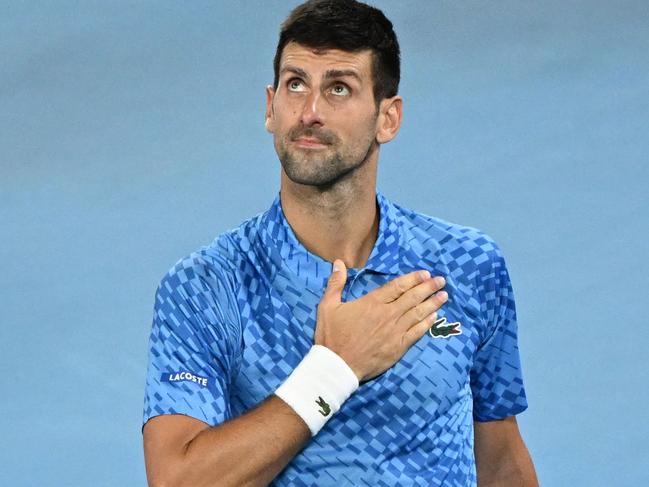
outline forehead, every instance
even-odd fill
[[[294,42],[289,42],[283,49],[280,62],[280,71],[287,66],[297,67],[302,69],[315,75],[320,71],[324,72],[332,69],[349,70],[353,70],[363,79],[371,77],[372,51],[368,49],[354,52],[345,51],[337,49],[316,49],[304,46]]]

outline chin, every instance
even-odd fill
[[[298,174],[290,173],[285,171],[288,178],[294,183],[302,185],[320,187],[330,187],[334,183],[341,178],[335,176],[331,177],[324,175],[312,175]]]
[[[278,155],[285,174],[293,183],[316,187],[326,190],[342,180],[350,176],[367,161],[367,156],[364,158],[358,157],[358,161],[349,165],[344,162],[347,159],[354,160],[354,157],[345,157],[338,153],[326,155],[315,151],[299,151],[298,153],[288,150],[282,151],[278,151]]]
[[[286,176],[294,183],[307,186],[316,187],[322,190],[328,190],[336,184],[348,178],[354,171],[357,167],[352,167],[343,169],[339,169],[335,171],[323,171],[316,173],[305,173],[293,170],[294,168],[289,167],[287,171],[287,165],[283,165]]]

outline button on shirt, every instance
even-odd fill
[[[393,366],[375,379],[364,382],[272,483],[276,486],[353,485],[389,486],[436,485],[465,487],[477,484],[473,445],[473,421],[490,421],[518,414],[527,408],[517,343],[517,325],[513,292],[503,257],[498,245],[483,232],[409,210],[391,202],[379,191],[375,192],[379,217],[378,237],[366,265],[360,269],[349,268],[342,301],[353,300],[403,274],[422,269],[445,277],[449,299],[437,313],[456,331],[452,333],[427,333]],[[151,335],[143,421],[162,414],[186,414],[213,426],[245,413],[271,395],[291,373],[313,344],[317,308],[332,270],[332,264],[309,251],[299,242],[283,213],[279,193],[268,210],[221,234],[211,243],[177,262],[162,279],[156,291]]]

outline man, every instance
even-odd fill
[[[272,134],[282,168],[280,191],[269,210],[243,223],[177,263],[162,280],[156,294],[144,414],[144,446],[149,483],[154,486],[343,485],[404,486],[537,485],[534,470],[514,417],[527,407],[518,358],[514,302],[505,263],[496,244],[485,233],[411,211],[392,203],[375,188],[379,148],[396,136],[401,124],[402,100],[397,94],[399,78],[399,47],[390,22],[378,10],[351,0],[314,0],[296,8],[283,25],[274,64],[275,80],[267,89],[266,127]]]

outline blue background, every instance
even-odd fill
[[[279,167],[270,136],[263,130],[264,86],[272,81],[272,63],[279,25],[295,2],[4,2],[0,4],[0,386],[1,485],[120,486],[145,484],[140,428],[148,335],[156,283],[176,260],[268,207],[279,188]],[[648,241],[649,4],[644,1],[375,1],[394,23],[402,48],[402,86],[406,114],[400,135],[380,152],[379,187],[391,200],[425,213],[485,230],[500,243],[508,263],[518,306],[521,352],[530,408],[518,418],[543,486],[640,486],[649,484],[646,407],[649,400],[647,290],[649,286]]]

